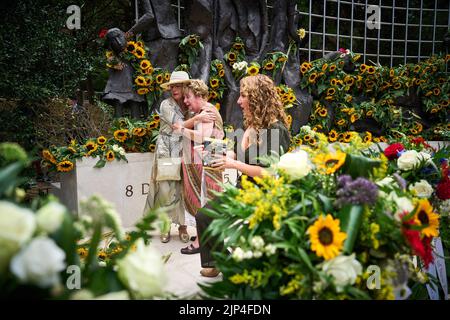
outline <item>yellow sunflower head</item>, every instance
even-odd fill
[[[253,65],[251,66],[247,69],[247,74],[253,76],[257,75],[259,72],[259,68],[256,66]]]
[[[72,162],[67,160],[60,162],[57,165],[57,171],[62,172],[68,172],[72,170],[74,166]]]
[[[127,139],[128,135],[128,130],[123,129],[121,130],[116,130],[114,133],[114,137],[117,141],[122,142],[123,142]]]
[[[334,153],[319,154],[313,158],[313,161],[316,165],[318,171],[323,174],[332,174],[338,170],[345,162],[346,154],[338,150]],[[335,134],[335,139],[337,139],[337,134]]]
[[[132,134],[135,136],[141,137],[145,135],[146,134],[146,130],[147,129],[143,128],[137,127],[139,128],[134,128]]]
[[[105,144],[107,140],[104,136],[101,136],[97,138],[97,142],[100,146],[101,145]]]
[[[151,65],[150,61],[146,59],[145,59],[141,61],[140,63],[140,67],[143,71],[144,70],[148,69]]]
[[[330,142],[335,142],[337,139],[338,134],[337,133],[334,129],[330,131],[328,135],[328,138]]]
[[[115,158],[114,152],[112,150],[108,150],[110,151],[107,151],[106,156],[106,160],[110,162],[114,160]]]
[[[144,95],[148,93],[149,91],[149,89],[147,88],[139,88],[137,91],[138,94],[140,95]]]
[[[140,47],[137,47],[135,50],[134,54],[138,59],[142,59],[143,58],[145,54],[145,50]]]
[[[90,155],[95,152],[98,148],[98,144],[93,141],[90,141],[86,143],[85,146],[88,152],[87,151],[87,155]]]
[[[155,152],[156,148],[156,145],[154,144],[150,144],[149,147],[149,151],[151,152]]]
[[[211,78],[210,81],[211,88],[217,88],[219,85],[219,80],[216,78]]]
[[[339,219],[334,219],[329,213],[325,218],[322,214],[313,225],[308,228],[307,232],[310,236],[311,246],[311,250],[315,252],[318,257],[322,257],[326,260],[330,260],[339,255],[342,248],[345,240],[347,236],[346,233],[340,231],[340,223]]]
[[[218,75],[219,73],[219,77],[222,77],[220,78],[224,77],[225,73],[225,70],[221,69],[221,71],[220,69]]]
[[[415,216],[414,217],[417,224],[424,227],[421,231],[421,235],[428,237],[437,237],[439,234],[439,215],[433,212],[433,208],[427,199],[420,199],[418,203],[418,207],[417,207]]]
[[[198,42],[198,40],[196,36],[190,36],[189,41],[189,43],[191,46],[195,46]]]
[[[265,63],[263,68],[266,70],[273,70],[275,66],[273,62],[269,61],[270,62]]]

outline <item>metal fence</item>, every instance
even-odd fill
[[[415,63],[445,50],[442,43],[445,34],[450,28],[450,0],[356,0],[348,1],[326,0],[298,0],[297,9],[300,14],[299,28],[304,28],[307,32],[307,39],[300,50],[303,59],[309,61],[320,58],[326,53],[344,48],[349,49],[356,53],[360,53],[364,58],[364,62],[372,62],[390,66],[409,63]],[[368,8],[373,5],[378,6],[380,14],[380,27],[372,29],[367,28],[367,20],[372,14]],[[170,0],[178,18],[179,29],[183,31],[184,19],[183,13],[186,0]],[[273,8],[276,4],[277,0],[267,0],[269,19]]]

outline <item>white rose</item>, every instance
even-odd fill
[[[235,261],[239,262],[243,260],[244,260],[244,251],[239,247],[237,247],[233,252],[232,257]]]
[[[432,187],[427,181],[422,179],[414,184],[409,186],[409,190],[418,197],[423,198],[428,198],[432,195],[433,191]]]
[[[11,266],[12,273],[18,277],[23,282],[35,284],[43,288],[54,286],[59,282],[59,273],[66,268],[64,251],[59,248],[52,239],[45,237],[38,237],[34,239],[12,259]]]
[[[387,199],[394,202],[396,205],[397,209],[394,216],[397,221],[401,221],[400,215],[404,212],[411,212],[414,208],[413,204],[412,204],[411,200],[406,197],[398,197],[398,195],[393,191],[388,195]]]
[[[395,181],[392,177],[388,176],[383,179],[379,181],[376,182],[376,184],[380,187],[388,187],[393,185]]]
[[[5,201],[0,201],[0,274],[7,266],[11,258],[20,248],[24,243],[30,239],[34,232],[36,227],[36,220],[33,212],[28,209],[22,208],[12,203]]]
[[[279,169],[283,169],[293,180],[300,179],[304,177],[309,174],[312,169],[311,164],[310,166],[308,158],[308,154],[305,150],[301,150],[294,153],[287,153],[281,156],[278,165],[277,165]]]
[[[125,156],[126,153],[125,152],[124,148],[120,147],[118,152],[119,152],[120,155]]]
[[[253,257],[253,252],[250,250],[246,251],[244,253],[244,259],[252,259]]]
[[[410,170],[411,170],[420,163],[419,154],[414,150],[409,150],[404,152],[403,152],[400,156],[397,161],[398,168],[405,171]]]
[[[149,298],[163,294],[163,289],[167,281],[166,275],[164,271],[164,265],[160,253],[150,246],[145,246],[143,239],[139,239],[136,243],[136,251],[132,252],[128,252],[126,256],[117,262],[118,268],[118,275],[121,280],[130,290],[134,294],[136,298],[142,299]]]
[[[419,161],[423,161],[428,162],[431,160],[431,155],[429,153],[422,151],[418,153],[418,157]]]
[[[63,221],[66,212],[66,208],[61,204],[57,202],[50,202],[43,207],[38,210],[36,214],[36,217],[38,229],[48,233],[52,233],[58,229],[61,225]]]
[[[261,257],[263,254],[261,251],[256,251],[253,253],[253,257],[257,259]]]
[[[353,255],[347,256],[341,255],[334,258],[323,263],[322,269],[327,275],[331,275],[334,279],[334,283],[336,286],[338,292],[342,290],[346,285],[352,285],[355,283],[357,276],[362,273],[362,267],[359,261],[355,260],[355,254],[351,254]]]
[[[256,236],[252,238],[251,242],[252,246],[256,249],[260,249],[263,248],[265,244],[263,238],[260,236]]]
[[[114,144],[112,148],[114,152],[119,152],[120,149],[118,145],[116,144]]]

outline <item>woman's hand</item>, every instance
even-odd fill
[[[172,130],[173,128],[174,133],[179,134],[181,135],[182,133],[182,128],[184,128],[182,123],[181,122],[177,122],[172,125]]]
[[[195,116],[196,120],[196,121],[203,122],[214,122],[216,119],[216,117],[213,111],[207,110],[203,110],[202,112]]]
[[[215,155],[215,160],[214,158],[211,162],[211,167],[222,170],[224,169],[231,168],[231,169],[235,168],[237,161],[229,157],[221,155]]]

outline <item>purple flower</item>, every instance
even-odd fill
[[[348,175],[343,175],[338,178],[338,184],[339,188],[336,193],[337,198],[336,201],[336,205],[339,207],[349,204],[357,205],[361,205],[365,204],[372,205],[376,202],[378,194],[378,187],[372,182],[364,178],[360,177],[354,180]]]
[[[394,173],[393,176],[395,179],[401,190],[405,190],[406,188],[406,184],[407,186],[406,180],[397,173]]]

